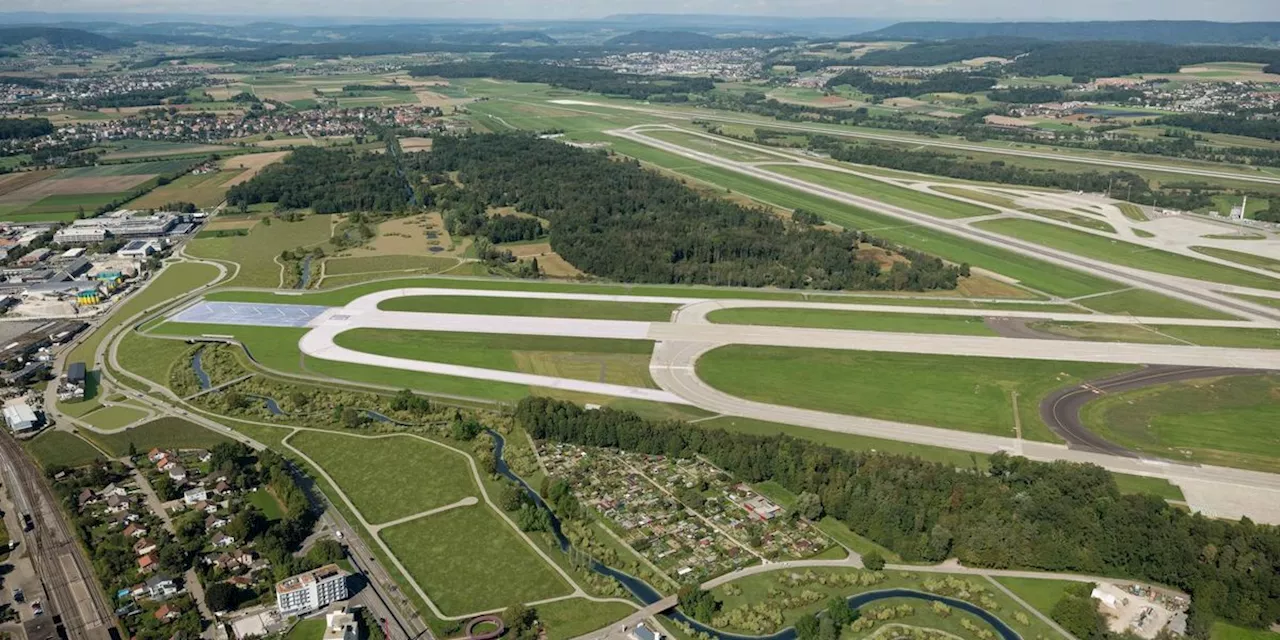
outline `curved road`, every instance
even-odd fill
[[[1122,392],[1179,381],[1217,377],[1245,375],[1259,375],[1266,372],[1250,369],[1211,367],[1185,367],[1157,365],[1059,390],[1043,399],[1039,407],[1040,416],[1055,433],[1064,439],[1069,448],[1118,456],[1138,458],[1146,456],[1111,442],[1088,429],[1081,420],[1080,413],[1085,405],[1103,394]]]

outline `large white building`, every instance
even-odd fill
[[[10,429],[16,434],[27,432],[34,428],[38,425],[38,418],[32,409],[27,404],[23,403],[14,403],[3,407],[3,416]]]
[[[178,216],[170,213],[159,213],[151,215],[140,215],[131,211],[120,211],[98,217],[76,220],[54,234],[54,241],[63,245],[80,244],[94,244],[113,237],[120,238],[157,237],[166,235],[179,221]]]
[[[347,574],[334,563],[283,580],[276,585],[278,611],[282,617],[297,616],[325,607],[334,602],[344,600],[348,597],[346,582]]]

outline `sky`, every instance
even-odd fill
[[[1261,21],[1280,20],[1280,0],[1072,0],[1068,2],[1047,2],[1020,0],[450,0],[226,0],[204,4],[180,0],[2,0],[0,11],[182,13],[237,14],[249,19],[262,16],[283,17],[291,15],[438,18],[555,19],[596,18],[623,13],[692,13],[806,17],[834,16],[897,19],[931,19],[977,21],[1046,20],[1197,19],[1223,21]]]

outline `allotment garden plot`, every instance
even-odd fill
[[[580,502],[594,509],[627,544],[669,576],[684,584],[698,584],[715,576],[765,561],[786,561],[810,557],[831,548],[835,544],[812,525],[797,518],[729,474],[700,459],[679,459],[544,442],[538,451],[552,477],[566,479]]]

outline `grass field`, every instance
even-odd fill
[[[83,420],[102,430],[119,430],[132,423],[144,418],[148,415],[142,410],[126,406],[111,406],[98,409],[83,416]]]
[[[1026,439],[1055,440],[1038,417],[1038,400],[1055,389],[1130,369],[1122,366],[1045,361],[730,345],[710,351],[697,362],[697,372],[705,382],[725,392],[756,401],[824,411],[1012,437],[1015,433],[1012,392],[1018,392],[1017,407]]]
[[[181,143],[146,140],[128,140],[114,144],[115,149],[103,156],[103,160],[117,160],[167,156],[224,153],[236,150],[232,147],[194,143]]]
[[[1205,307],[1150,291],[1139,289],[1129,289],[1080,301],[1082,305],[1099,312],[1111,314],[1130,314],[1139,316],[1192,318],[1205,319],[1235,319],[1231,316]]]
[[[1190,248],[1199,253],[1249,266],[1280,272],[1280,260],[1248,253],[1213,247],[1194,246]]]
[[[184,354],[191,350],[191,346],[182,341],[149,338],[131,331],[124,335],[118,344],[117,357],[119,365],[126,370],[162,385],[167,385],[172,368]]]
[[[1018,207],[1015,200],[1011,197],[994,194],[988,192],[961,187],[942,186],[934,188],[938,191],[951,195],[978,201],[1009,209],[1017,209]]]
[[[165,449],[176,449],[197,448],[208,449],[220,443],[229,441],[227,437],[177,417],[163,417],[122,432],[110,434],[86,434],[104,449],[116,456],[127,456],[131,442],[138,451],[144,452],[154,447]]]
[[[1100,219],[1088,216],[1065,211],[1044,209],[1027,209],[1028,213],[1082,227],[1111,233],[1115,233],[1115,228],[1110,224]]]
[[[976,223],[979,228],[1079,255],[1119,265],[1171,275],[1254,288],[1280,290],[1280,278],[1272,278],[1135,244],[1107,238],[1031,220],[994,220]]]
[[[239,272],[230,283],[237,286],[256,287],[278,287],[280,283],[281,266],[274,261],[282,251],[319,245],[327,242],[330,236],[330,217],[322,215],[309,215],[297,222],[284,222],[276,219],[271,224],[260,223],[254,226],[247,236],[195,239],[188,244],[188,253],[195,256],[235,262],[241,266]]]
[[[241,175],[241,171],[231,170],[196,175],[188,174],[182,176],[166,185],[160,186],[139,198],[130,202],[129,207],[137,209],[159,208],[170,202],[190,202],[201,208],[215,207],[225,200],[228,183]]]
[[[782,156],[737,145],[727,140],[719,140],[691,133],[672,131],[656,131],[647,131],[644,135],[676,144],[685,147],[731,160],[743,162],[777,161],[784,160]]]
[[[644,387],[655,387],[647,370],[654,343],[640,340],[590,339],[545,336],[528,336],[418,331],[361,328],[339,334],[334,341],[340,346],[358,351],[388,356],[509,371],[519,371],[551,376]]]
[[[1116,205],[1125,217],[1139,222],[1148,220],[1147,216],[1139,206],[1131,203],[1117,203]]]
[[[340,258],[331,258],[324,261],[325,276],[373,272],[406,271],[410,270],[431,272],[444,270],[457,265],[458,261],[452,258],[418,255],[383,255]]]
[[[958,201],[935,195],[921,192],[842,172],[806,167],[769,166],[770,171],[841,190],[850,194],[868,197],[883,202],[941,218],[960,218],[996,214],[1000,211],[982,206]]]
[[[658,322],[668,322],[677,305],[661,304],[518,298],[495,298],[464,296],[408,296],[386,300],[379,304],[379,309],[391,311],[472,314],[514,316],[579,318],[610,320],[628,320]]]
[[[1034,608],[1048,616],[1067,588],[1077,583],[1059,580],[1001,577],[996,580],[1008,588]]]
[[[275,521],[282,519],[284,516],[284,510],[279,500],[265,488],[260,488],[259,490],[249,493],[247,497],[248,502],[262,512],[264,516],[270,520]]]
[[[360,439],[345,435],[303,431],[290,438],[289,444],[299,449],[328,472],[370,523],[379,524],[453,503],[468,496],[478,496],[478,491],[465,458],[459,454],[415,438],[401,436],[377,439]]]
[[[320,640],[324,636],[326,629],[326,622],[323,617],[300,620],[294,625],[284,637],[284,640]]]
[[[385,529],[380,534],[413,577],[447,616],[503,608],[515,604],[570,594],[569,586],[503,521],[489,508],[481,505],[459,508]]]
[[[1087,426],[1103,437],[1122,445],[1173,459],[1275,472],[1280,471],[1280,440],[1274,426],[1280,423],[1280,405],[1274,399],[1280,396],[1280,375],[1272,374],[1188,381],[1105,395],[1085,405],[1080,415]]]
[[[1191,343],[1196,345],[1249,348],[1280,348],[1280,330],[1266,329],[1177,326],[1145,326],[1118,324],[1088,323],[1045,323],[1034,323],[1034,328],[1077,339],[1158,344],[1182,344]]]
[[[93,463],[97,459],[104,457],[99,451],[76,435],[67,432],[50,430],[23,444],[27,450],[45,469],[53,467],[77,467]]]
[[[908,314],[808,309],[735,308],[712,311],[707,317],[711,322],[731,324],[760,325],[917,333],[935,333],[965,335],[998,335],[978,317],[912,315]]]
[[[1219,621],[1215,621],[1211,627],[1210,640],[1280,640],[1280,633],[1274,631],[1246,628]]]
[[[570,599],[536,606],[537,618],[546,629],[546,640],[568,640],[603,628],[634,613],[637,609],[620,602],[596,602],[583,599]]]

